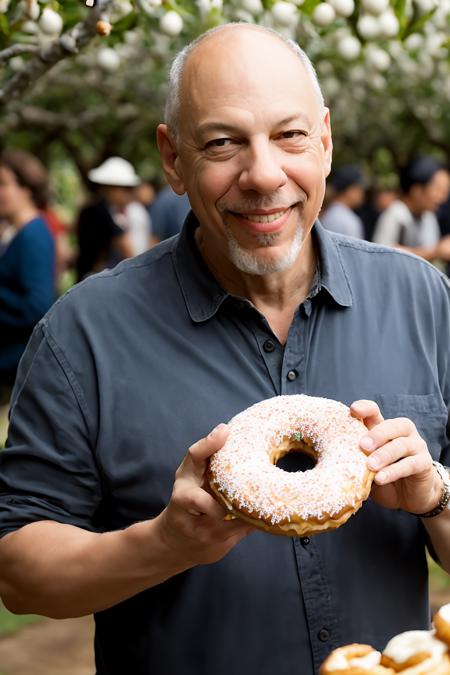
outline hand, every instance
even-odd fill
[[[209,491],[206,479],[206,473],[209,457],[222,447],[227,437],[227,425],[221,424],[206,437],[193,444],[189,449],[186,456],[177,471],[172,494],[169,504],[160,516],[160,530],[161,536],[174,555],[178,557],[185,569],[195,565],[216,562],[226,555],[252,528],[238,520],[224,520],[227,513]]]
[[[360,446],[369,456],[368,465],[371,470],[376,472],[371,493],[374,501],[387,508],[404,510],[413,513],[424,513],[433,509],[438,504],[442,490],[442,481],[432,463],[432,459],[425,442],[421,437],[412,421],[406,418],[399,418],[384,420],[376,403],[372,401],[361,400],[353,403],[350,408],[352,415],[362,420],[370,431],[361,439]]]

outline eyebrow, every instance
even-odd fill
[[[217,120],[217,121],[212,120],[199,125],[196,132],[201,135],[213,131],[221,131],[233,134],[241,131],[240,127],[236,125]],[[280,127],[298,120],[302,123],[311,126],[310,118],[302,113],[295,113],[276,122],[275,126]]]

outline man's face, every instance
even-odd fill
[[[133,200],[133,189],[129,187],[117,186],[101,186],[101,192],[105,199],[113,206],[119,209],[124,208]]]
[[[435,212],[441,204],[445,202],[449,196],[450,182],[449,173],[443,169],[437,171],[426,185],[421,185],[413,186],[416,188],[415,197],[417,204],[417,211],[421,213],[428,211]]]
[[[320,109],[315,92],[299,58],[281,40],[253,30],[226,30],[208,39],[190,55],[183,78],[181,119],[175,169],[180,181],[176,188],[187,191],[193,210],[199,219],[204,249],[209,256],[219,262],[224,256],[242,271],[252,274],[267,274],[288,268],[298,256],[302,240],[309,233],[321,206],[331,159],[331,140],[327,112]]]

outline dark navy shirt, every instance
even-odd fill
[[[303,393],[334,398],[348,404],[359,398],[376,399],[386,417],[408,416],[416,423],[434,457],[448,463],[447,419],[450,396],[450,307],[447,281],[431,265],[409,254],[329,233],[317,223],[313,232],[319,260],[317,278],[309,296],[296,312],[285,347],[280,344],[263,316],[246,300],[230,296],[219,286],[206,267],[194,243],[195,218],[190,215],[181,235],[78,285],[58,301],[36,329],[20,367],[13,400],[8,449],[0,454],[0,526],[3,534],[34,520],[49,518],[95,531],[116,529],[159,514],[170,498],[175,472],[189,445],[251,404],[274,395]],[[417,516],[381,508],[370,500],[340,529],[308,538],[290,538],[254,531],[220,562],[193,568],[96,616],[96,658],[98,675],[312,675],[332,648],[351,642],[364,642],[381,649],[396,632],[429,627],[425,532]]]

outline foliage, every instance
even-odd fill
[[[158,163],[154,140],[156,124],[162,119],[167,66],[176,51],[207,28],[231,21],[261,23],[299,41],[315,63],[332,114],[337,158],[343,161],[363,159],[373,172],[383,174],[396,167],[413,154],[432,151],[443,157],[450,157],[450,63],[449,56],[450,0],[247,0],[97,0],[95,7],[88,7],[80,0],[0,0],[0,146],[8,144],[28,148],[52,165],[69,157],[84,180],[88,169],[115,153],[131,159],[141,172],[150,176],[157,171]]]

